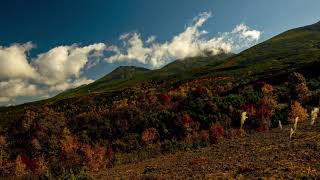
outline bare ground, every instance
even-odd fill
[[[270,179],[320,179],[320,126],[311,127],[306,124],[300,124],[298,129],[291,142],[289,140],[290,126],[286,126],[283,130],[278,129],[274,129],[268,132],[252,134],[242,138],[237,138],[223,141],[218,144],[196,150],[184,152],[178,152],[174,154],[160,155],[155,158],[144,160],[140,162],[116,166],[110,169],[96,173],[89,174],[94,179],[259,179],[263,178]]]

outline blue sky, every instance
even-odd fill
[[[314,23],[320,20],[320,0],[196,0],[79,0],[75,1],[67,0],[2,0],[0,4],[0,66],[0,70],[5,68],[0,75],[0,105],[19,103],[47,97],[65,89],[74,87],[79,84],[88,83],[104,75],[120,65],[138,65],[153,68],[158,68],[174,59],[197,55],[207,48],[216,48],[238,52],[256,43],[260,42],[289,29]],[[8,59],[13,57],[11,53],[19,54],[19,63],[24,63],[16,72]],[[183,49],[176,49],[188,34],[193,33],[190,37],[196,41]],[[237,41],[246,34],[245,42],[232,42],[225,40],[230,38]],[[196,51],[192,50],[193,45],[203,47]],[[156,37],[155,41],[146,42],[151,37]],[[204,22],[197,26],[198,21],[204,20]],[[72,60],[75,58],[83,59],[81,61]],[[240,43],[247,46],[237,47]],[[53,61],[65,61],[59,64]],[[58,77],[54,74],[65,74]],[[223,41],[217,41],[223,36]],[[138,44],[142,42],[142,49]],[[131,53],[130,49],[138,53]],[[22,86],[16,87],[16,83]],[[22,89],[28,89],[22,93]],[[50,51],[57,47],[61,48]]]

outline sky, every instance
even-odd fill
[[[110,72],[120,65],[132,65],[146,67],[152,69],[160,68],[173,60],[196,56],[203,56],[205,52],[209,52],[213,55],[225,52],[239,52],[289,29],[315,23],[320,21],[320,0],[177,0],[76,0],[1,0],[0,6],[0,106],[8,106],[51,97],[67,89],[90,83]]]

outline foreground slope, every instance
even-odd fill
[[[320,143],[320,126],[319,122],[316,126],[311,128],[308,124],[299,125],[297,133],[291,141],[289,141],[289,134],[291,126],[287,126],[282,129],[274,129],[268,132],[256,134],[241,138],[229,139],[207,148],[176,153],[172,154],[160,155],[156,157],[138,162],[115,166],[114,168],[89,175],[94,179],[236,179],[240,178],[249,179],[267,178],[284,179],[313,179],[320,176]]]

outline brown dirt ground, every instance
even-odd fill
[[[226,140],[212,146],[195,150],[164,155],[160,155],[155,158],[144,160],[140,162],[115,166],[113,168],[96,173],[89,174],[94,179],[320,179],[320,124],[312,128],[306,124],[299,124],[297,132],[290,143],[289,138],[290,130],[291,126],[284,127],[283,130],[278,129],[274,129],[268,132],[249,135],[245,137]]]

